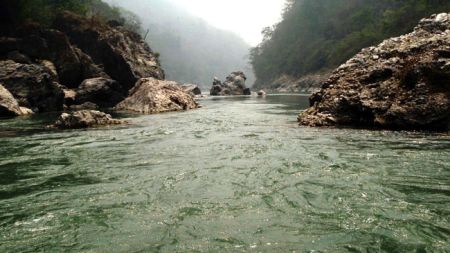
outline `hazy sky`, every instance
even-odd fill
[[[171,0],[183,6],[193,14],[205,20],[209,23],[219,28],[229,30],[239,34],[242,38],[253,46],[257,45],[262,40],[261,31],[264,27],[270,26],[280,21],[282,9],[283,9],[285,1],[283,0]]]

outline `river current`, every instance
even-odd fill
[[[54,120],[54,114],[0,121],[0,252],[418,252],[450,252],[450,135],[444,134],[298,127],[296,115],[308,105],[306,96],[280,95],[263,98],[208,98],[200,101],[204,108],[183,113],[171,113],[156,115],[120,115],[129,121],[128,125],[95,129],[62,131],[48,130],[43,127]]]

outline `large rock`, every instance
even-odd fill
[[[323,85],[321,90],[311,96],[310,101],[312,107],[301,113],[298,118],[301,125],[318,126],[347,125],[361,127],[377,127],[393,129],[409,129],[448,130],[450,120],[450,14],[443,13],[421,21],[412,33],[399,37],[386,40],[376,47],[372,47],[364,49],[354,57],[334,71],[330,78]]]
[[[101,68],[94,64],[91,58],[73,45],[71,45],[66,35],[59,31],[51,29],[45,29],[36,24],[28,24],[20,27],[14,36],[10,38],[4,37],[0,37],[0,58],[5,59],[9,59],[19,63],[37,63],[42,60],[48,60],[54,64],[60,83],[70,88],[76,88],[84,79],[96,77],[108,77]]]
[[[152,77],[158,79],[164,79],[164,73],[160,66],[158,58],[138,34],[119,26],[110,26],[92,19],[87,19],[69,12],[64,12],[55,20],[54,25],[57,29],[67,34],[72,42],[84,52],[91,56],[95,63],[102,65],[107,74],[120,83],[127,91],[133,87],[137,80],[146,77]]]
[[[185,92],[176,82],[170,81],[165,81],[152,78],[145,78],[139,80],[131,91],[129,97],[117,105],[115,109],[131,111],[142,113],[149,114],[173,111],[180,111],[198,108],[198,105],[191,95]]]
[[[0,82],[17,100],[20,106],[27,107],[39,112],[58,111],[63,110],[64,97],[64,93],[61,86],[56,81],[52,73],[45,67],[35,64],[21,64],[8,60],[6,61],[0,61]]]
[[[65,113],[61,114],[57,121],[50,127],[54,127],[62,129],[76,129],[93,127],[97,127],[101,126],[110,125],[124,124],[125,122],[121,120],[114,119],[108,114],[99,111],[89,110],[83,110],[70,113]]]
[[[247,79],[244,73],[240,71],[237,71],[230,74],[223,83],[218,79],[214,77],[213,85],[210,92],[210,95],[215,96],[241,95],[251,95],[251,92],[249,88],[246,88],[245,83],[246,79]]]
[[[80,86],[76,94],[75,101],[76,104],[82,104],[88,102],[94,103],[101,107],[114,107],[118,103],[124,99],[124,97],[121,93],[122,88],[118,82],[114,80],[109,79],[99,77],[101,78],[86,79]]]
[[[0,84],[0,117],[11,117],[18,116],[27,115],[32,113],[30,109],[22,107],[20,107],[18,103],[11,93]]]

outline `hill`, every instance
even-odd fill
[[[387,38],[396,36],[410,32],[420,19],[435,13],[450,11],[450,0],[380,0],[376,1],[368,0],[288,0],[283,15],[283,20],[278,24],[263,31],[265,38],[261,44],[251,50],[251,60],[257,80],[255,87],[270,87],[274,81],[285,75],[299,78],[308,74],[326,71],[336,67],[365,47],[376,44]]]

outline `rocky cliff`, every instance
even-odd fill
[[[104,23],[94,18],[87,18],[68,12],[64,12],[57,17],[52,28],[45,28],[36,23],[23,24],[14,29],[0,30],[0,82],[2,86],[0,101],[1,108],[0,117],[7,117],[27,114],[31,111],[38,112],[60,111],[65,108],[102,107],[113,107],[126,98],[141,78],[153,78],[157,80],[163,80],[165,76],[157,56],[143,40],[140,35],[126,29],[115,22]],[[189,103],[197,105],[191,96],[180,88],[179,92],[170,95],[172,100],[177,100],[176,96],[182,96],[182,100],[190,99]],[[158,92],[156,87],[150,92]],[[156,108],[156,112],[163,111]]]
[[[340,125],[360,127],[375,127],[391,129],[407,129],[448,130],[450,121],[450,14],[442,13],[420,21],[419,25],[410,34],[386,40],[376,47],[365,48],[359,53],[333,72],[330,78],[324,82],[320,91],[312,95],[310,99],[311,107],[299,115],[298,119],[301,125],[316,126],[329,126]]]

